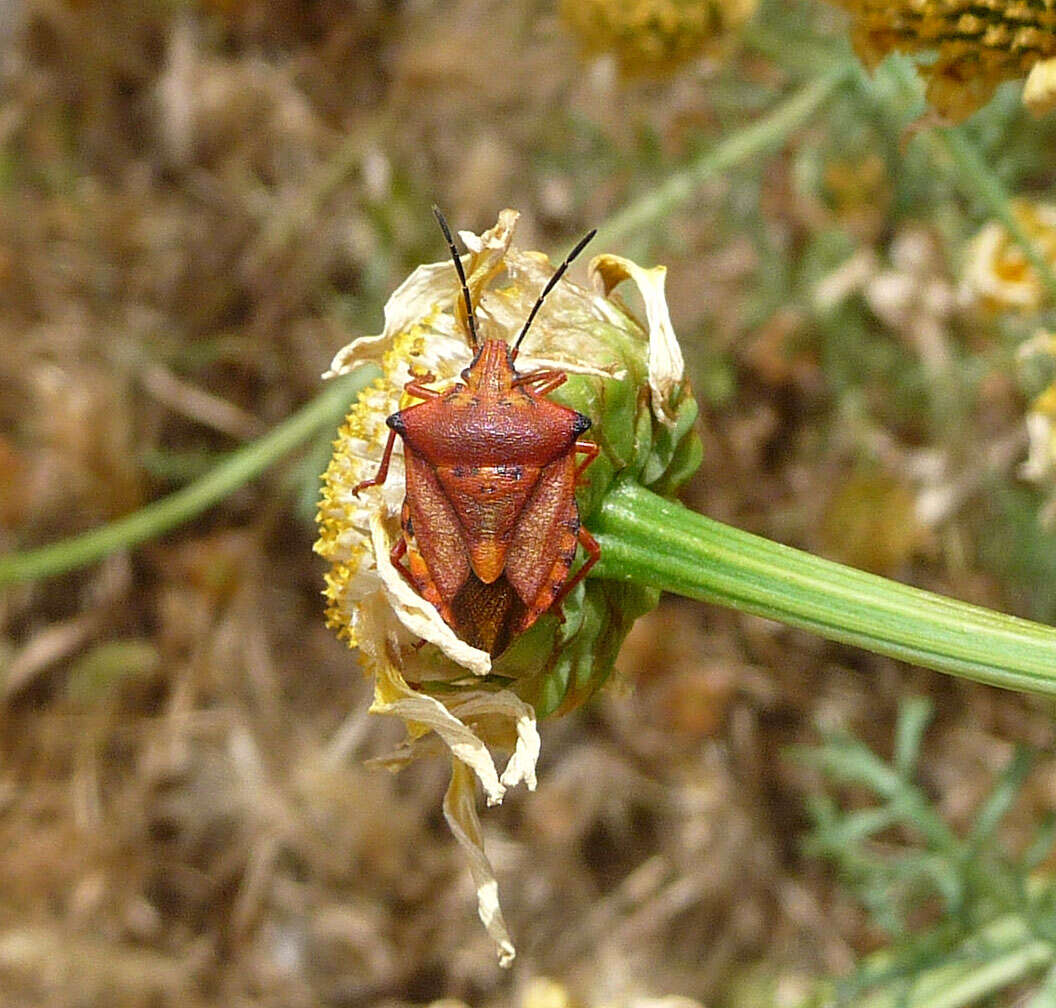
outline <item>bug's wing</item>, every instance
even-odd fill
[[[514,538],[506,555],[505,576],[529,611],[522,625],[525,629],[543,612],[547,610],[565,582],[575,554],[579,521],[574,495],[575,459],[570,453],[559,458],[544,468],[531,496],[521,513]]]
[[[449,600],[462,588],[470,573],[466,542],[458,519],[433,470],[420,455],[405,447],[407,521],[403,522],[405,531],[412,539],[441,597]]]

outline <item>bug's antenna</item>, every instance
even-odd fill
[[[511,350],[511,360],[516,358],[521,343],[548,294],[554,287],[571,264],[597,233],[597,229],[593,229],[578,242],[546,284],[530,312],[526,321]]]
[[[453,240],[448,224],[438,206],[434,205],[432,209],[446,240],[455,265],[465,303],[467,315],[467,322],[475,350],[480,344],[471,297],[466,277],[460,257]]]

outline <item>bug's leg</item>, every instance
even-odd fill
[[[414,378],[405,385],[404,390],[406,393],[420,399],[426,400],[440,397],[443,394],[439,391],[425,387],[426,383],[430,383],[436,381],[436,376],[430,372],[422,376]]]
[[[407,552],[408,546],[406,538],[402,535],[391,549],[389,555],[391,563],[401,574],[412,588],[415,587],[409,568],[401,561]]]
[[[600,446],[593,442],[576,440],[574,447],[574,451],[585,456],[584,460],[578,464],[575,471],[574,478],[577,481],[590,464],[596,459],[600,452]]]
[[[535,394],[539,396],[546,396],[567,381],[567,375],[564,371],[553,369],[543,369],[526,373],[517,377],[512,383],[514,387],[523,386],[530,386]]]
[[[554,600],[552,607],[559,615],[563,623],[563,613],[561,613],[561,604],[568,595],[587,575],[600,558],[601,554],[600,546],[591,534],[584,527],[580,526],[577,535],[578,542],[583,546],[588,555],[587,559],[574,576],[568,580]]]
[[[383,484],[386,479],[397,432],[391,429],[377,473],[373,479],[364,481],[354,487],[352,492],[354,496],[358,496],[361,491],[369,487]]]

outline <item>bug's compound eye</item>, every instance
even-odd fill
[[[463,382],[468,382],[470,374],[470,368],[468,367],[461,370],[460,376]]]

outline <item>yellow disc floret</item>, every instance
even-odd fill
[[[934,54],[934,61],[921,65],[920,71],[927,81],[928,101],[952,122],[962,120],[986,103],[999,83],[1032,75],[1025,98],[1039,112],[1051,105],[1051,58],[1056,57],[1056,6],[1052,0],[834,0],[855,15],[852,39],[859,55],[868,66],[874,66],[892,51],[914,54]]]

